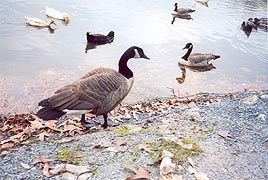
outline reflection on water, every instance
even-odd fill
[[[181,77],[177,77],[176,79],[180,85],[181,84],[184,83],[184,82],[186,78],[186,68],[193,72],[203,72],[210,71],[216,69],[216,67],[212,64],[207,65],[209,66],[201,67],[195,67],[187,66],[179,64],[178,65],[181,70]]]
[[[173,88],[177,95],[191,94],[201,92],[226,92],[242,90],[246,88],[268,88],[267,32],[259,30],[253,30],[248,38],[240,28],[241,23],[251,17],[267,17],[267,1],[261,0],[217,0],[209,1],[209,8],[197,2],[185,0],[179,2],[182,7],[187,7],[197,10],[191,14],[193,20],[188,20],[177,18],[173,19],[172,13],[174,8],[174,1],[159,1],[155,0],[139,2],[135,0],[123,0],[113,1],[103,0],[95,1],[91,0],[67,1],[60,0],[56,3],[50,0],[46,1],[24,0],[2,0],[0,4],[0,87],[3,87],[0,95],[1,99],[8,99],[8,103],[0,101],[0,107],[3,102],[7,109],[13,109],[12,105],[16,103],[29,103],[30,107],[35,107],[38,101],[53,92],[64,84],[70,83],[74,80],[72,73],[78,78],[88,71],[99,66],[110,67],[117,69],[117,63],[122,53],[131,46],[136,45],[142,47],[151,58],[150,62],[128,62],[135,75],[135,83],[126,101],[131,102],[154,96],[170,96],[169,88]],[[208,71],[197,73],[187,69],[187,79],[185,73],[184,82],[180,85],[176,79],[178,75],[178,59],[185,53],[180,49],[188,42],[195,44],[196,52],[216,52],[221,55],[220,59],[213,64],[218,68],[214,71]],[[38,29],[25,26],[24,15],[49,20],[44,13],[45,6],[53,7],[68,13],[72,21],[67,25],[62,22],[58,21],[58,27],[52,35],[48,29]],[[86,32],[106,33],[112,29],[117,34],[113,43],[104,45],[96,48],[92,45],[88,45],[85,36]],[[43,82],[45,74],[41,73],[53,69],[52,78]],[[64,80],[59,80],[64,76]]]

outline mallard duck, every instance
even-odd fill
[[[182,65],[196,67],[202,67],[209,66],[213,60],[220,58],[220,56],[209,53],[204,54],[200,53],[193,53],[191,54],[193,48],[193,44],[191,43],[187,43],[185,47],[182,49],[188,49],[188,50],[184,56],[180,58],[178,63]]]
[[[91,113],[97,115],[103,115],[104,121],[103,127],[106,128],[108,124],[107,123],[107,114],[112,110],[127,96],[133,85],[134,80],[134,76],[132,72],[127,65],[128,60],[132,58],[142,58],[149,59],[144,53],[143,49],[137,46],[133,46],[126,50],[119,60],[119,67],[118,71],[110,68],[101,67],[93,70],[84,75],[84,76],[71,84],[65,86],[56,91],[54,95],[49,98],[40,101],[38,105],[42,107],[37,113],[37,116],[45,120],[56,119],[66,114],[82,114],[81,121],[82,125],[86,125],[87,123],[85,119],[85,113]]]
[[[27,26],[28,25],[38,27],[49,27],[53,29],[54,29],[56,28],[52,28],[51,26],[53,23],[56,27],[57,25],[57,24],[54,20],[50,20],[47,22],[44,21],[40,19],[36,18],[32,18],[25,16]]]
[[[174,7],[175,5],[175,7],[174,11],[178,14],[188,14],[194,12],[195,10],[188,8],[178,8],[178,3],[175,3]]]
[[[63,12],[60,12],[54,9],[47,6],[46,5],[45,14],[49,17],[51,17],[56,19],[63,20],[68,23],[70,21],[70,17],[67,13]]]
[[[254,18],[253,23],[259,28],[267,31],[267,25],[268,27],[267,18]]]
[[[114,38],[114,33],[115,32],[111,31],[106,36],[101,34],[91,34],[88,32],[86,33],[87,41],[88,43],[103,44],[109,43],[113,42]]]

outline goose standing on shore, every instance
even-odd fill
[[[188,49],[188,50],[184,56],[180,58],[178,63],[182,65],[196,67],[205,67],[210,65],[213,60],[220,58],[220,56],[209,53],[204,54],[200,53],[193,53],[191,54],[193,48],[193,44],[191,43],[187,43],[185,47],[182,49]]]
[[[118,71],[109,68],[101,67],[93,70],[84,75],[84,76],[73,83],[65,86],[56,91],[54,95],[49,98],[40,101],[38,105],[42,107],[37,113],[37,116],[45,120],[56,119],[66,114],[82,114],[81,122],[85,127],[87,123],[85,119],[85,113],[91,113],[97,115],[103,115],[104,120],[103,127],[107,129],[107,114],[117,106],[128,94],[132,87],[134,80],[134,76],[132,72],[127,65],[128,60],[132,58],[142,58],[149,59],[144,53],[142,48],[135,46],[133,46],[128,49],[125,52],[121,57],[118,64],[119,68]]]

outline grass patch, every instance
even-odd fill
[[[187,157],[195,156],[200,154],[202,151],[200,147],[195,143],[191,140],[187,138],[183,138],[182,137],[181,142],[186,145],[191,145],[192,148],[188,149],[187,148],[183,148],[179,143],[166,141],[164,140],[163,139],[161,143],[147,143],[151,145],[152,151],[150,154],[152,159],[155,163],[159,163],[161,161],[162,157],[162,151],[165,150],[169,151],[174,155],[172,159],[173,159],[174,162],[181,165],[186,161]]]
[[[57,157],[58,160],[63,161],[69,163],[76,164],[80,164],[82,161],[82,157],[81,159],[78,155],[78,146],[74,148],[65,148],[62,150],[58,152]]]
[[[114,130],[114,132],[115,134],[120,137],[124,137],[130,134],[131,134],[130,129],[129,129],[125,126],[121,126],[117,128]]]

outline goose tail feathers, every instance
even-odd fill
[[[44,107],[40,109],[36,114],[38,117],[44,120],[54,120],[59,118],[65,114],[67,113],[60,110],[55,109],[55,108],[48,107]]]
[[[213,55],[215,56],[215,60],[216,59],[220,58],[220,55]]]

